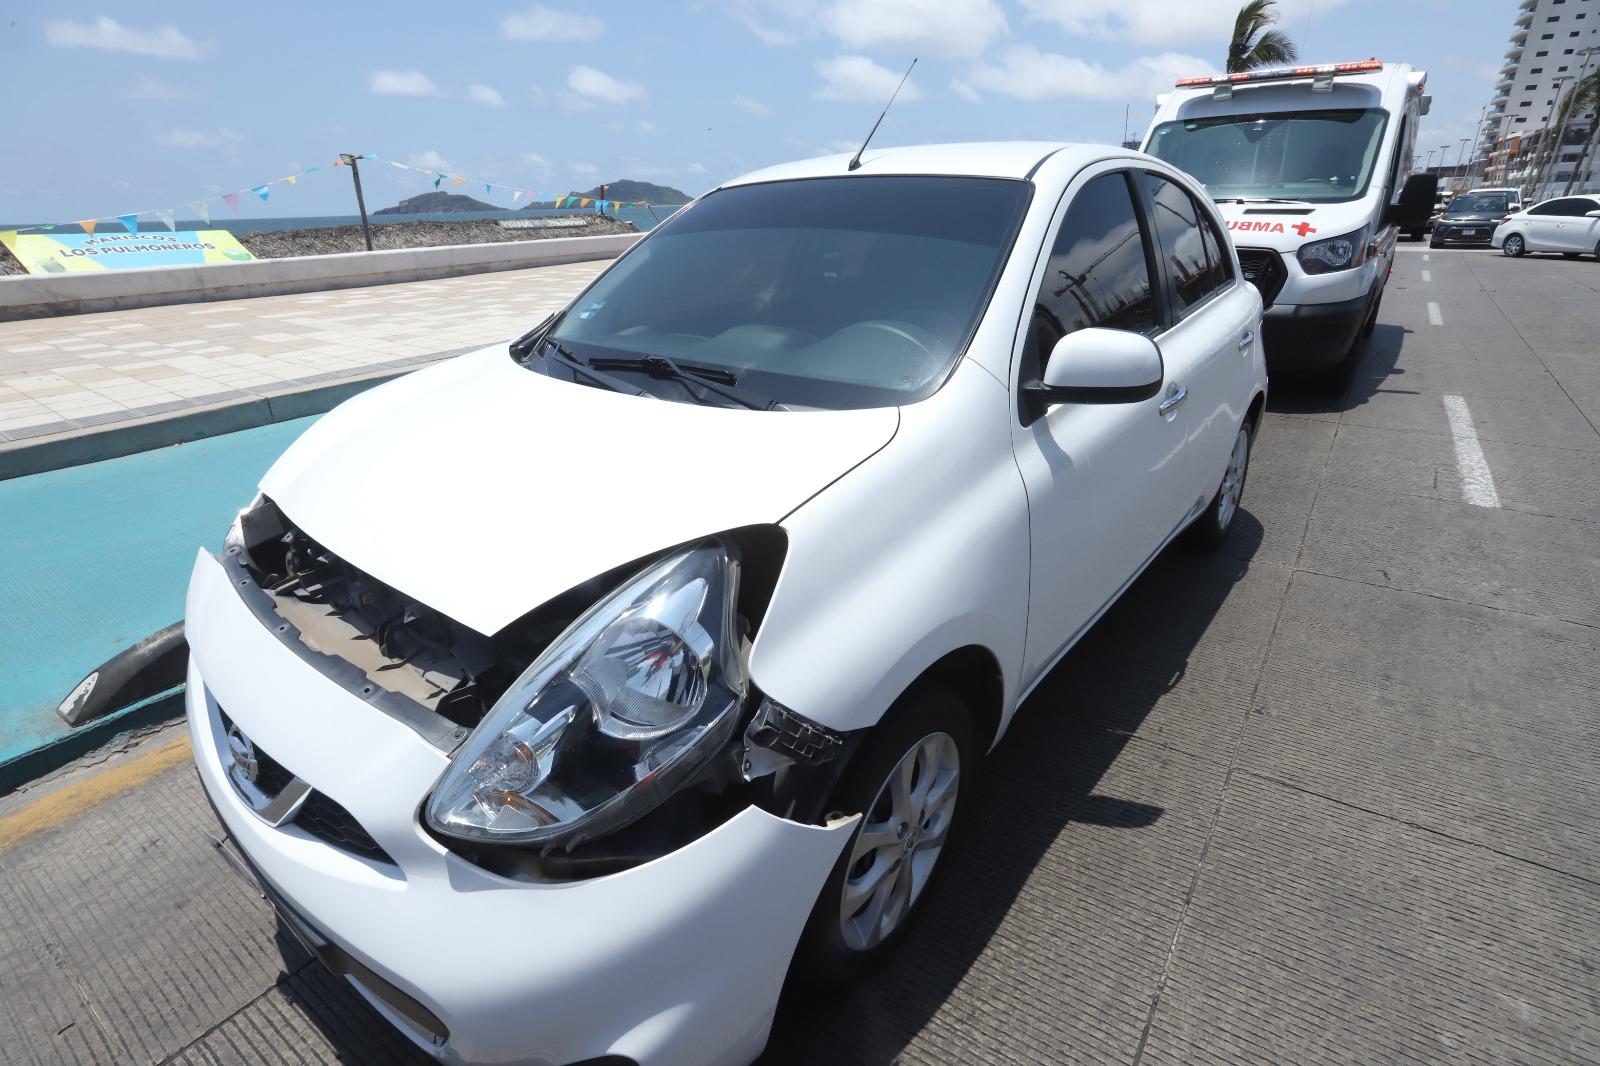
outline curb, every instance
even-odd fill
[[[426,365],[483,348],[473,345],[366,368],[374,372],[322,382],[267,395],[252,396],[157,417],[133,418],[106,426],[82,428],[35,442],[0,445],[0,481],[104,460],[326,412],[352,396]]]
[[[180,689],[96,721],[0,764],[0,797],[48,774],[81,756],[105,744],[117,735],[175,719],[184,715],[185,691]]]

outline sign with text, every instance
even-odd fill
[[[146,233],[62,234],[23,234],[12,231],[0,232],[0,241],[22,264],[30,274],[41,274],[248,261],[255,257],[229,232],[213,230]]]

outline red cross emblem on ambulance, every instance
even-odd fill
[[[1290,228],[1295,230],[1301,237],[1305,237],[1313,233],[1317,232],[1316,228],[1310,225],[1306,222],[1302,221],[1291,226]]]

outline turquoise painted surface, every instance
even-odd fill
[[[80,678],[131,643],[182,618],[187,580],[197,547],[217,549],[235,512],[249,500],[268,465],[315,419],[307,418],[87,465],[0,482],[0,764],[67,733],[54,708]]]

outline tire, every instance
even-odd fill
[[[1382,292],[1380,291],[1378,298],[1370,312],[1361,332],[1362,338],[1366,339],[1371,338],[1375,331],[1379,311],[1381,307],[1382,297]]]
[[[1413,229],[1406,231],[1408,239],[1415,241],[1422,241],[1425,235],[1425,231],[1420,229]]]
[[[1505,256],[1514,258],[1524,256],[1527,250],[1524,238],[1519,234],[1511,234],[1506,237],[1502,246],[1502,251]]]
[[[865,813],[822,888],[796,949],[795,970],[800,979],[815,985],[832,985],[859,977],[880,963],[904,934],[957,828],[956,817],[971,789],[976,758],[969,710],[950,689],[932,684],[911,690],[865,738],[840,777],[826,810]],[[927,776],[914,776],[908,792],[914,806],[897,810],[893,784],[908,759],[920,775],[926,766],[937,765],[933,788],[942,790],[934,811],[914,804],[916,795]],[[871,884],[885,887],[880,921],[870,921],[879,893],[869,889],[848,915],[845,891],[855,894]],[[875,830],[882,842],[874,848],[865,838]]]
[[[1429,242],[1429,247],[1432,249],[1437,249],[1442,248],[1445,246],[1443,241],[1439,239],[1436,234]]]
[[[1220,485],[1204,512],[1194,520],[1184,535],[1191,546],[1204,550],[1214,550],[1226,541],[1241,504],[1249,463],[1254,434],[1254,426],[1249,420],[1241,425]]]

